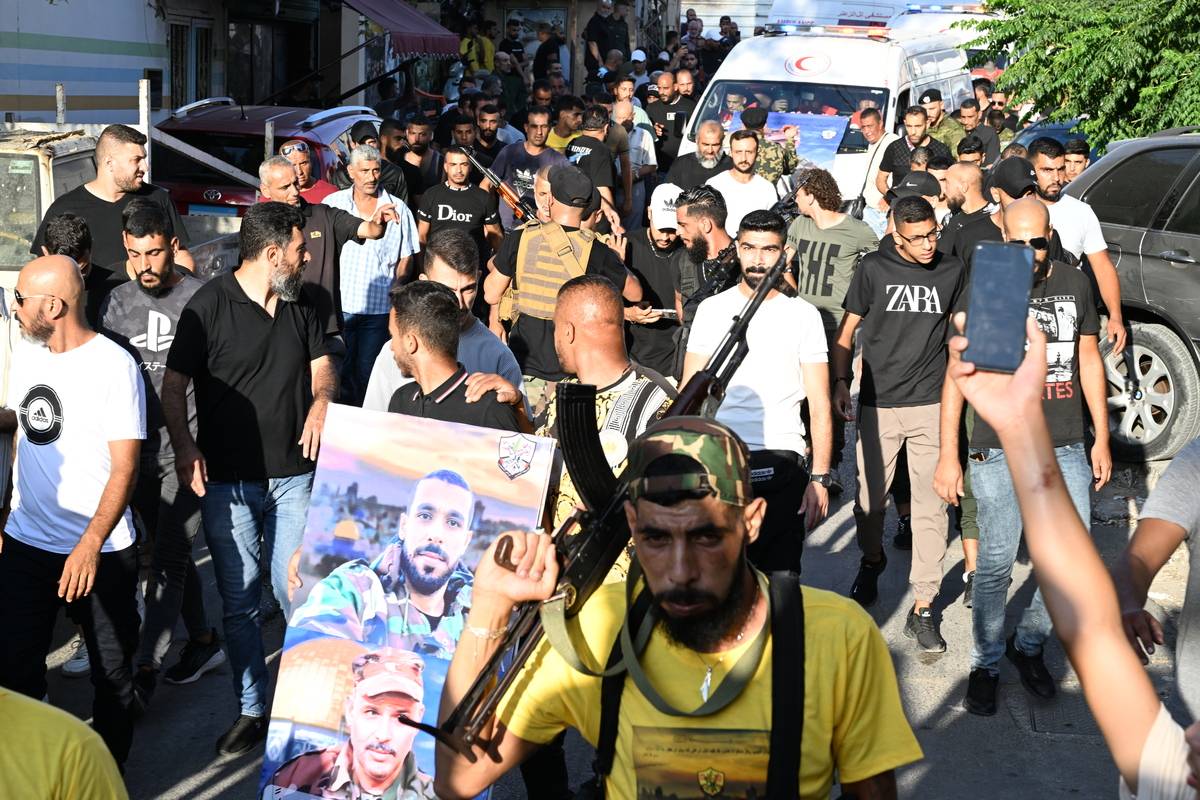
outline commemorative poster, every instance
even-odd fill
[[[436,725],[442,684],[470,606],[474,568],[487,547],[503,532],[539,530],[556,446],[551,439],[331,404],[327,415],[299,563],[300,587],[294,592],[275,692],[261,779],[262,798],[356,797],[383,796],[407,800],[433,797],[434,739],[399,721],[402,715]]]
[[[767,139],[786,146],[788,135],[795,130],[795,149],[799,158],[799,168],[822,168],[828,170],[832,168],[835,157],[851,118],[845,116],[787,112],[768,112],[764,133]],[[726,130],[732,132],[742,128],[739,112],[734,112],[725,123]]]

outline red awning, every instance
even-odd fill
[[[459,54],[459,37],[402,0],[347,0],[347,4],[382,27],[390,33],[391,47],[400,58],[426,56],[451,57],[457,58]]]

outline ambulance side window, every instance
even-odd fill
[[[895,132],[904,136],[904,113],[910,104],[910,89],[906,88],[899,93],[897,102],[895,126]]]

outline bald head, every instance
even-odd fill
[[[18,289],[23,296],[30,296],[34,293],[45,293],[69,302],[77,301],[82,297],[84,286],[78,263],[68,256],[60,255],[51,255],[37,258],[27,263],[20,273],[18,279]]]
[[[597,276],[582,276],[566,282],[559,292],[554,317],[555,328],[554,337],[556,350],[563,369],[589,383],[584,375],[594,366],[627,362],[624,335],[624,311],[620,293],[609,280]]]
[[[22,335],[31,342],[49,347],[58,353],[72,345],[64,345],[64,341],[69,341],[72,334],[86,332],[88,328],[82,302],[84,287],[78,264],[71,257],[60,255],[50,255],[31,260],[19,273],[14,293],[13,311],[17,319]]]
[[[983,172],[975,165],[959,161],[946,170],[945,193],[947,205],[955,213],[966,208],[974,211],[987,204],[983,192]]]
[[[947,170],[947,179],[953,179],[982,194],[983,178],[982,170],[975,164],[963,162],[957,162]]]
[[[1041,201],[1032,195],[1010,203],[1004,212],[1004,231],[1007,239],[1026,241],[1031,238],[1050,236],[1050,221],[1048,209]]]

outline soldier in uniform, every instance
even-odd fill
[[[939,89],[928,89],[920,94],[919,103],[925,110],[928,118],[927,132],[930,136],[945,145],[952,154],[957,153],[957,144],[966,137],[966,131],[962,123],[945,112],[942,94]]]
[[[756,107],[748,109],[742,113],[741,120],[745,129],[753,131],[758,139],[758,153],[755,165],[755,172],[774,186],[783,175],[790,175],[798,168],[799,160],[793,144],[790,140],[788,147],[767,139],[765,135],[765,126],[767,118],[767,109]]]
[[[421,719],[424,713],[422,672],[424,667],[421,657],[409,651],[384,648],[357,657],[352,665],[354,684],[343,711],[348,738],[340,745],[304,753],[284,763],[272,777],[265,796],[275,787],[298,791],[315,798],[334,798],[338,800],[420,800],[436,798],[431,777],[419,770],[411,746],[418,730],[400,721],[402,717]]]
[[[315,586],[302,606],[298,608],[288,624],[299,631],[354,640],[370,647],[389,646],[447,659],[451,657],[470,605],[472,574],[460,563],[473,535],[475,496],[462,476],[448,470],[438,470],[423,477],[415,486],[412,499],[400,519],[397,536],[372,563],[359,558],[339,566]]]
[[[505,238],[494,260],[495,268],[484,281],[485,298],[491,307],[491,329],[508,342],[522,369],[526,395],[533,409],[535,427],[542,425],[557,382],[565,377],[554,348],[553,318],[559,289],[569,280],[584,274],[605,276],[631,302],[640,301],[642,293],[641,286],[609,247],[596,245],[596,235],[580,226],[594,191],[593,182],[576,167],[565,165],[552,168],[549,174],[550,195],[545,203],[550,222],[531,223]],[[513,290],[513,321],[508,332],[501,326],[499,307],[510,285]]]

